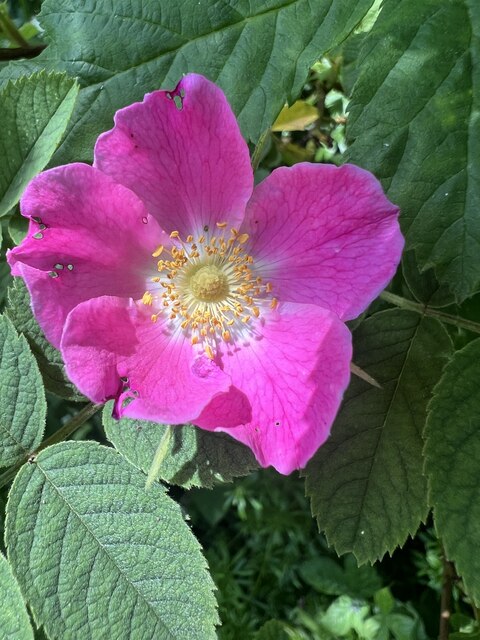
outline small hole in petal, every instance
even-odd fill
[[[147,224],[148,222],[148,221],[147,217],[142,217],[142,222],[143,224]]]
[[[41,223],[40,225],[39,223],[39,229],[42,230],[46,229],[47,228],[45,224]]]
[[[35,222],[39,224],[42,222],[41,218],[37,216],[32,216],[31,220],[32,219]]]
[[[183,109],[183,100],[181,96],[180,95],[176,95],[175,97],[174,95],[174,102],[176,107],[179,111]]]
[[[172,98],[173,98],[171,93],[170,92],[166,92],[166,95],[167,99],[172,100]]]
[[[275,423],[274,423],[276,427],[279,427],[281,423],[279,422],[281,421],[275,421]]]
[[[129,382],[129,378],[126,376],[122,376],[121,378],[120,376],[120,381],[125,384],[127,384]]]
[[[73,271],[74,267],[74,265],[73,264],[69,264],[68,263],[67,268],[69,271]]]
[[[185,90],[186,89],[182,88],[179,93],[182,99],[183,98],[184,98],[186,94],[185,91]]]
[[[57,263],[54,265],[54,269],[61,270],[64,268],[63,264],[59,263]]]
[[[41,239],[43,238],[43,234],[44,233],[38,232],[34,234],[33,233],[33,238],[36,239]]]
[[[59,274],[55,271],[51,271],[47,274],[52,278],[58,278]]]
[[[209,226],[208,225],[204,225],[203,230],[206,234],[209,230]]]

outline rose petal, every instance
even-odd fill
[[[345,325],[331,312],[315,306],[287,303],[279,306],[278,312],[266,313],[264,325],[248,345],[237,344],[232,348],[222,347],[222,363],[225,371],[232,379],[228,404],[224,393],[213,400],[193,423],[210,430],[224,431],[251,448],[262,467],[272,465],[281,473],[286,474],[303,467],[327,437],[349,379],[349,366],[351,358],[351,336]],[[244,405],[247,398],[250,406]],[[243,422],[241,426],[232,426]]]
[[[24,278],[31,295],[34,313],[48,339],[58,348],[66,316],[81,301],[106,294],[128,297],[139,298],[144,294],[146,275],[156,267],[151,253],[163,240],[170,241],[135,194],[96,169],[84,164],[71,164],[44,172],[35,178],[27,188],[21,202],[22,215],[30,218],[28,235],[19,246],[7,253],[13,274]]]
[[[157,91],[147,95],[143,102],[134,104],[118,111],[115,117],[115,127],[99,137],[95,149],[95,165],[138,194],[150,212],[167,232],[177,230],[184,237],[190,234],[200,233],[204,226],[214,227],[216,222],[225,222],[237,227],[243,217],[245,205],[252,192],[253,176],[247,146],[241,136],[236,120],[222,91],[211,82],[199,75],[189,74],[183,78],[174,91]],[[176,106],[181,102],[182,108]]]
[[[371,173],[352,165],[336,166],[302,163],[290,168],[278,168],[257,187],[249,204],[242,230],[250,235],[250,250],[264,278],[273,284],[273,293],[279,300],[317,304],[333,311],[343,320],[352,319],[361,313],[382,291],[395,273],[404,243],[397,220],[398,210],[384,195],[380,184]]]
[[[116,400],[115,415],[175,424],[191,421],[216,394],[227,391],[230,385],[229,377],[209,359],[195,353],[189,341],[180,334],[173,332],[168,323],[160,317],[155,324],[145,310],[123,299],[105,296],[81,303],[69,314],[62,340],[61,349],[69,378],[77,385],[81,392],[93,401],[100,403],[112,398]]]

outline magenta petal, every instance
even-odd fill
[[[261,270],[262,276],[273,284],[273,293],[279,300],[317,304],[333,311],[343,320],[351,319],[360,314],[383,289],[394,275],[399,262],[404,243],[397,220],[398,210],[384,195],[380,184],[371,173],[352,165],[336,166],[301,163],[291,168],[278,168],[257,187],[248,206],[243,230],[251,235],[250,250]]]
[[[204,428],[226,432],[251,448],[262,467],[272,465],[281,473],[286,474],[303,467],[328,436],[344,392],[348,384],[351,355],[351,336],[345,325],[331,312],[315,306],[289,303],[280,305],[278,312],[268,313],[263,327],[249,345],[237,345],[231,349],[224,348],[222,359],[224,370],[232,379],[229,402],[224,402],[225,395],[217,396],[194,422]],[[243,422],[248,412],[248,421],[240,426],[229,428],[230,425]],[[243,398],[248,398],[250,406],[248,411]]]
[[[136,192],[167,233],[177,229],[183,236],[198,232],[205,226],[213,227],[216,222],[227,222],[231,226],[238,226],[243,217],[245,206],[253,187],[253,175],[247,146],[242,138],[238,125],[223,92],[204,77],[192,73],[183,78],[174,91],[157,91],[147,95],[143,100],[116,112],[114,128],[100,136],[95,147],[95,166]]]
[[[166,236],[135,194],[96,169],[84,164],[71,164],[44,172],[35,178],[27,188],[21,202],[22,215],[30,218],[29,233],[21,244],[7,254],[13,274],[24,278],[31,295],[34,313],[47,338],[58,348],[66,316],[78,303],[90,298],[107,294],[125,297],[141,298],[145,290],[146,269],[154,265],[151,253]]]
[[[173,334],[166,321],[161,316],[155,324],[143,309],[123,299],[104,296],[81,303],[69,314],[62,340],[61,348],[69,378],[77,385],[81,392],[94,402],[100,403],[112,398],[116,400],[114,414],[118,417],[124,416],[174,424],[191,421],[216,394],[227,391],[230,385],[229,377],[209,359],[196,353],[188,340],[181,335]]]

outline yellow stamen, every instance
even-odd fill
[[[213,360],[214,358],[214,354],[212,349],[210,345],[208,344],[206,344],[204,348],[206,354],[209,358]]]
[[[160,256],[164,249],[164,247],[163,245],[159,245],[159,246],[152,254],[153,258],[154,256],[155,258]]]
[[[145,305],[152,305],[153,299],[153,298],[152,294],[148,291],[146,291],[143,295],[142,299],[142,303]]]

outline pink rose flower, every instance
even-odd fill
[[[253,190],[253,177],[248,150],[226,98],[219,88],[198,74],[186,75],[173,92],[157,91],[116,113],[114,128],[98,137],[94,166],[76,163],[45,171],[30,183],[21,201],[22,214],[30,219],[28,236],[7,255],[14,275],[23,277],[30,292],[34,314],[50,342],[61,350],[69,377],[88,398],[97,403],[115,399],[114,415],[174,424],[189,422],[208,430],[223,431],[250,447],[262,466],[272,465],[284,475],[304,466],[327,437],[349,379],[351,336],[344,322],[360,314],[387,284],[396,270],[404,243],[397,222],[398,210],[385,197],[378,181],[369,172],[350,165],[339,167],[304,163],[276,170]]]

